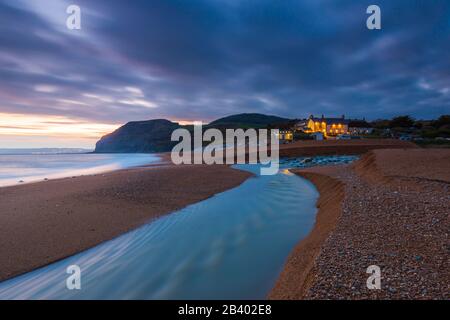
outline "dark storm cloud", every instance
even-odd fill
[[[419,118],[432,118],[450,110],[450,2],[446,0],[424,1],[413,0],[375,1],[382,9],[382,31],[370,31],[365,28],[367,1],[295,0],[210,0],[78,1],[82,11],[82,31],[70,31],[65,28],[65,8],[50,0],[41,2],[47,9],[26,2],[0,1],[0,100],[0,111],[65,115],[98,121],[119,122],[157,117],[168,117],[174,119],[208,119],[239,112],[262,112],[291,117],[305,117],[311,113],[376,118],[408,113]]]

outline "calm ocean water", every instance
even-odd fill
[[[103,154],[81,153],[60,153],[56,150],[47,149],[43,151],[23,151],[7,152],[0,149],[0,186],[7,186],[25,183],[41,181],[45,179],[51,179],[92,174],[148,164],[159,161],[159,157],[151,154]],[[70,150],[64,150],[61,152],[67,152]]]

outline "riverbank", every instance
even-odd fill
[[[415,144],[411,142],[392,139],[362,139],[360,140],[327,140],[319,141],[311,140],[299,141],[280,145],[280,157],[320,156],[333,155],[361,155],[371,150],[380,149],[400,149],[419,148]]]
[[[128,169],[102,174],[54,180],[17,186],[0,188],[0,281],[13,277],[72,255],[129,231],[158,217],[180,209],[190,204],[196,203],[244,182],[252,174],[222,165],[213,166],[199,165],[194,166],[152,165],[148,167]]]
[[[415,149],[410,150],[375,150],[366,154],[354,164],[342,166],[314,168],[293,171],[311,180],[317,187],[321,194],[318,205],[319,209],[316,224],[311,234],[298,245],[291,254],[279,279],[269,296],[272,299],[450,299],[450,270],[448,249],[450,224],[449,218],[450,150]],[[366,283],[368,276],[366,270],[369,265],[379,265],[382,275],[382,290],[367,290]]]
[[[340,181],[323,174],[316,173],[318,169],[322,172],[324,168],[316,168],[315,172],[311,173],[306,170],[290,170],[293,172],[311,181],[315,186],[320,194],[317,204],[318,209],[315,225],[313,231],[294,248],[276,285],[269,295],[269,298],[285,300],[295,299],[300,297],[304,297],[309,287],[314,279],[311,270],[318,255],[322,245],[334,228],[341,213],[341,205],[344,194],[344,186]]]

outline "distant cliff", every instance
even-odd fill
[[[95,152],[98,153],[144,153],[165,152],[170,151],[178,142],[171,142],[171,135],[174,130],[178,128],[185,128],[192,131],[193,126],[181,126],[168,120],[162,119],[153,120],[129,122],[112,133],[104,136],[97,142]],[[240,128],[264,128],[271,125],[276,125],[290,120],[289,119],[253,113],[255,114],[242,114],[234,115],[219,119],[204,126],[204,129],[215,128],[222,130],[229,128],[233,129]]]
[[[180,127],[179,124],[163,119],[159,119],[155,120],[129,122],[115,131],[103,137],[97,142],[95,152],[98,153],[149,153],[170,151],[177,142],[171,142],[171,135],[174,130]]]

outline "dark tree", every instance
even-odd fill
[[[349,125],[349,127],[367,128],[370,128],[371,126],[367,121],[363,120],[350,120]]]
[[[390,122],[390,127],[393,128],[409,128],[414,126],[414,119],[409,116],[401,116],[393,118]]]
[[[389,128],[389,125],[390,121],[389,120],[379,119],[372,122],[371,121],[371,126],[378,129],[385,129]]]
[[[438,129],[441,127],[450,125],[450,115],[441,115],[437,120],[433,122],[433,126]]]

